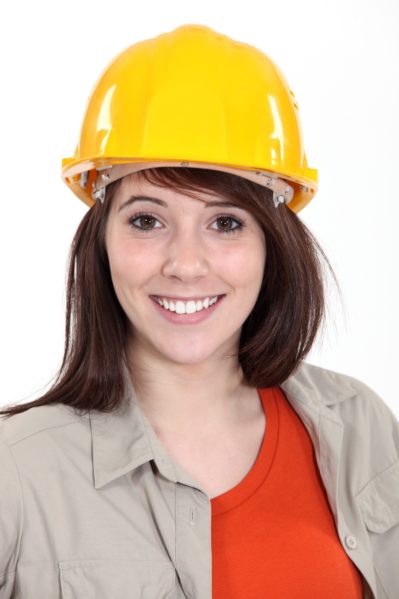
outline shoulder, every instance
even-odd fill
[[[366,384],[360,380],[352,376],[305,362],[301,362],[299,366],[283,385],[306,388],[320,394],[318,399],[325,405],[332,405],[359,394],[367,398],[375,397],[382,401],[376,393]]]
[[[393,460],[399,456],[399,422],[392,410],[376,391],[362,381],[352,376],[307,363],[302,362],[295,372],[280,386],[294,401],[298,401],[324,416],[329,417],[344,426],[346,440],[351,447],[358,446],[370,456],[370,460],[378,462],[378,457],[385,456],[381,463],[388,459]]]
[[[355,404],[364,409],[366,408],[389,417],[396,419],[391,409],[379,395],[369,386],[364,382],[352,376],[329,369],[311,364],[306,362],[302,362],[295,372],[283,383],[282,387],[298,393],[302,397],[308,393],[314,402],[320,404],[327,406],[346,405],[350,403]]]
[[[89,418],[88,416],[81,415],[71,407],[63,404],[58,403],[32,407],[23,412],[14,415],[8,418],[0,418],[0,441],[10,447],[26,439],[56,428],[64,427],[69,425],[78,423]]]

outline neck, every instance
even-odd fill
[[[208,360],[202,363],[190,364],[175,363],[146,357],[136,353],[132,359],[133,352],[127,352],[127,358],[136,400],[155,429],[170,432],[179,431],[196,432],[194,431],[210,432],[221,427],[221,423],[228,425],[236,422],[241,415],[240,411],[243,395],[253,392],[245,382],[243,372],[236,356],[232,357]]]

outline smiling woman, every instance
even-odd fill
[[[125,178],[116,193],[107,220],[105,243],[113,285],[119,302],[128,318],[131,332],[128,350],[135,364],[148,364],[155,360],[171,360],[179,364],[198,364],[198,370],[211,362],[215,366],[227,355],[235,355],[242,325],[256,303],[263,277],[265,258],[265,240],[262,227],[251,213],[230,203],[230,213],[220,213],[220,202],[208,203],[203,192],[197,192],[193,197],[167,188],[158,189],[135,173]],[[146,199],[124,200],[137,190],[142,197],[159,196],[156,202]],[[197,313],[197,302],[208,298],[207,309],[201,304]],[[167,306],[161,306],[154,298],[165,298]],[[140,219],[147,224],[146,228],[139,227]],[[151,213],[143,211],[155,206]],[[227,223],[227,230],[218,226]]]
[[[285,380],[301,358],[311,347],[323,316],[324,304],[321,259],[328,261],[314,237],[292,211],[276,210],[271,199],[271,191],[238,176],[206,169],[164,167],[144,170],[111,183],[107,188],[106,201],[93,206],[82,221],[72,245],[68,282],[66,348],[59,381],[45,396],[28,404],[19,404],[10,409],[14,413],[70,395],[70,405],[83,410],[96,409],[111,411],[123,403],[123,364],[125,348],[139,341],[141,328],[148,327],[149,334],[159,337],[152,347],[153,354],[163,347],[175,357],[181,351],[183,362],[201,362],[206,356],[195,355],[193,350],[200,351],[200,339],[211,345],[211,329],[215,326],[214,343],[220,343],[219,357],[230,353],[243,369],[246,384],[255,387],[271,387]],[[225,296],[219,320],[209,319],[208,327],[189,331],[184,327],[158,329],[166,321],[150,296],[177,299],[210,297]],[[231,329],[231,339],[221,337],[221,325]],[[140,199],[131,200],[132,190],[137,196],[157,198],[158,202]],[[281,360],[278,348],[284,348],[285,359]],[[230,222],[227,234],[220,224]],[[133,353],[133,362],[137,362],[141,353]],[[152,208],[164,202],[156,214]],[[232,226],[236,220],[241,226]]]
[[[317,172],[307,166],[295,97],[277,66],[260,51],[201,26],[189,25],[134,45],[116,57],[97,82],[89,102],[75,155],[63,161],[63,178],[72,191],[89,206],[72,242],[67,287],[65,352],[58,377],[51,389],[35,401],[3,408],[0,429],[0,594],[2,598],[70,597],[196,599],[254,597],[348,599],[394,599],[399,592],[395,563],[399,547],[399,425],[391,411],[373,391],[356,379],[303,362],[325,320],[325,275],[334,271],[315,237],[297,215],[317,192]]]

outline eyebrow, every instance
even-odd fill
[[[154,203],[167,208],[168,204],[164,201],[157,198],[147,196],[139,195],[133,195],[127,200],[119,207],[118,212],[138,201],[146,201]],[[205,208],[212,207],[227,207],[240,208],[235,204],[230,202],[222,201],[206,202]]]

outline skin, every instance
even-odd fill
[[[142,179],[138,172],[125,177],[115,195],[107,223],[105,239],[113,284],[119,301],[131,324],[131,333],[127,349],[128,362],[137,398],[155,430],[164,434],[219,435],[221,426],[232,428],[260,413],[260,401],[255,389],[246,386],[237,355],[241,328],[256,302],[261,285],[266,257],[266,246],[263,232],[256,219],[249,212],[237,207],[209,207],[208,203],[227,199],[202,192],[193,198],[183,193],[155,186]],[[213,314],[202,322],[190,325],[178,325],[163,319],[149,295],[203,298],[222,294],[226,295]],[[166,201],[166,208],[144,199],[122,207],[134,193]],[[137,212],[150,213],[154,219],[137,218]],[[239,230],[236,218],[244,222],[245,227]],[[236,229],[235,233],[221,233],[221,231]],[[226,221],[221,216],[232,218]]]

